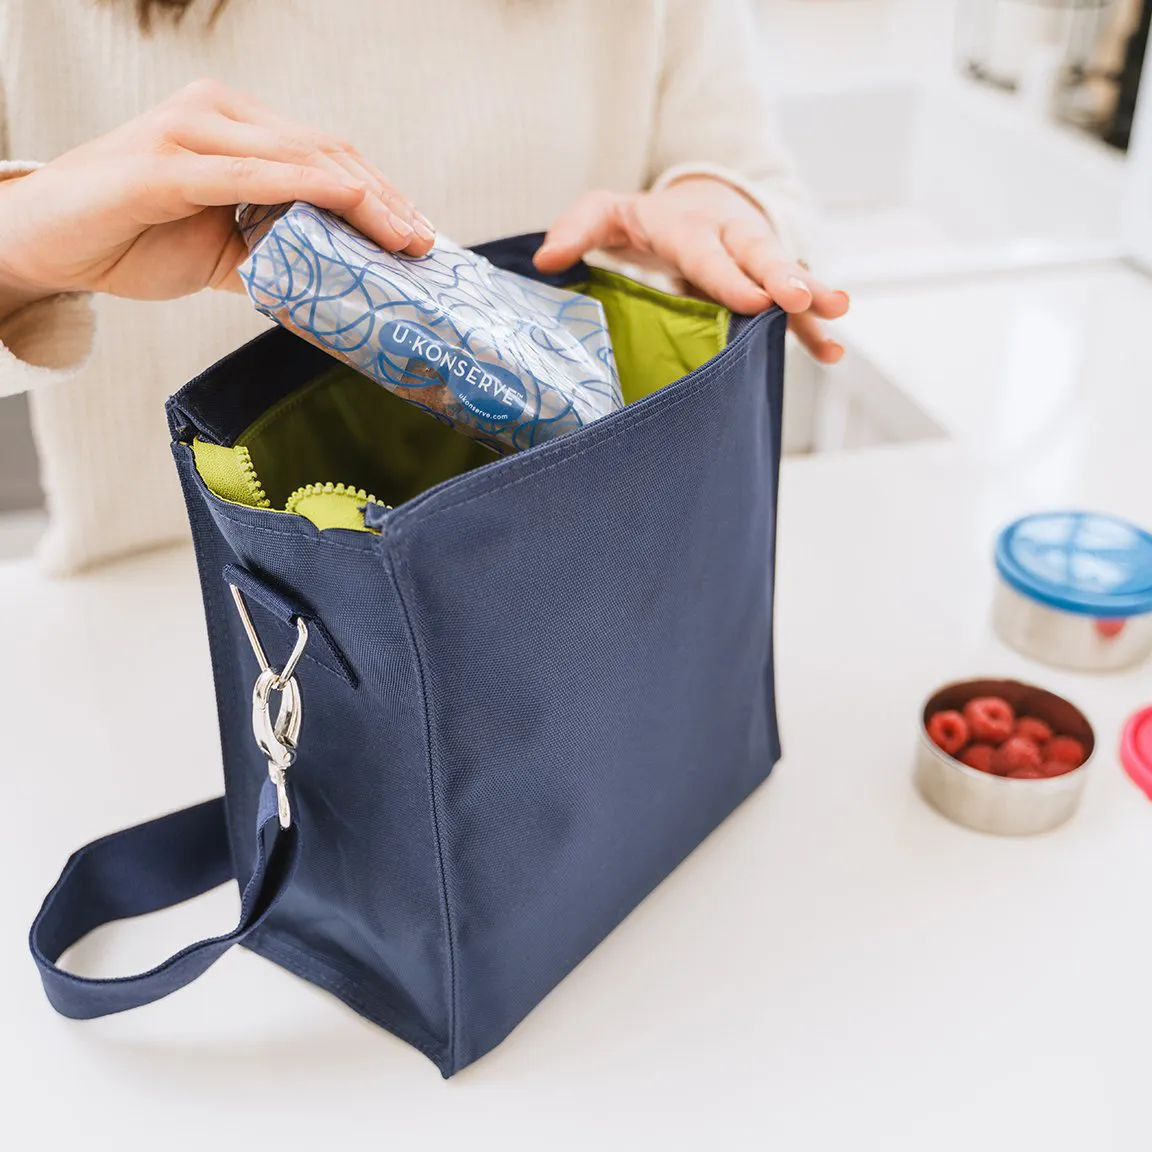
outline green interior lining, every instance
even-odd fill
[[[378,494],[382,503],[398,505],[441,482],[494,460],[493,452],[404,401],[352,369],[338,364],[272,407],[242,433],[233,447],[221,447],[197,440],[192,443],[197,469],[211,492],[233,503],[303,514],[320,528],[361,528],[365,492]],[[671,296],[610,272],[593,268],[589,281],[576,289],[598,298],[605,310],[626,403],[636,402],[700,366],[726,345],[730,316],[727,310],[709,302]],[[298,489],[313,486],[302,500]]]
[[[731,316],[729,311],[709,301],[673,296],[603,269],[591,269],[591,280],[575,289],[599,300],[605,312],[626,405],[646,397],[699,367],[726,346]]]

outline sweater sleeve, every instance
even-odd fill
[[[778,130],[755,14],[749,0],[666,0],[663,47],[656,116],[648,176],[651,188],[659,188],[685,176],[708,175],[731,184],[761,208],[772,223],[790,256],[803,256],[808,237],[809,203]]]
[[[0,320],[0,396],[13,394],[66,378],[83,365],[91,352],[95,327],[93,310],[87,294],[75,293],[56,295],[27,305]],[[21,178],[38,165],[8,160],[7,120],[3,85],[0,81],[0,181]]]

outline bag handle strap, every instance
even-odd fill
[[[300,838],[297,823],[281,828],[276,785],[269,779],[262,787],[256,816],[254,868],[243,892],[238,923],[229,933],[192,944],[143,974],[115,978],[85,978],[61,969],[56,962],[65,950],[100,925],[170,907],[236,878],[230,856],[223,797],[218,798],[96,840],[72,855],[33,923],[29,943],[49,1000],[60,1014],[77,1020],[100,1017],[153,1002],[196,980],[222,955],[262,925],[290,885],[299,856]]]
[[[310,636],[305,618],[284,607],[297,629],[296,644],[280,672],[271,667],[247,608],[242,588],[265,599],[265,587],[241,569],[224,570],[242,624],[260,669],[253,692],[252,732],[268,763],[268,777],[261,789],[257,810],[252,871],[243,891],[239,921],[231,932],[192,944],[145,973],[120,978],[92,979],[66,972],[57,962],[65,950],[100,925],[173,906],[235,878],[223,797],[138,825],[91,843],[72,855],[33,923],[28,942],[51,1004],[63,1015],[78,1019],[99,1017],[154,1002],[198,978],[225,952],[245,939],[265,921],[291,883],[300,852],[299,829],[292,817],[287,775],[295,759],[302,714],[301,692],[294,674]],[[276,718],[272,717],[271,696],[280,695]]]

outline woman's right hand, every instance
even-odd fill
[[[155,108],[25,176],[0,183],[0,318],[31,301],[61,292],[94,291],[140,299],[170,299],[207,288],[240,288],[236,270],[247,251],[234,222],[235,205],[242,202],[270,205],[300,199],[336,213],[386,249],[416,255],[429,251],[435,238],[431,224],[351,145],[283,119],[250,97],[204,79],[187,86]]]

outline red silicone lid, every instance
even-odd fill
[[[1134,714],[1126,724],[1122,736],[1120,754],[1121,760],[1130,778],[1152,799],[1152,705]]]

